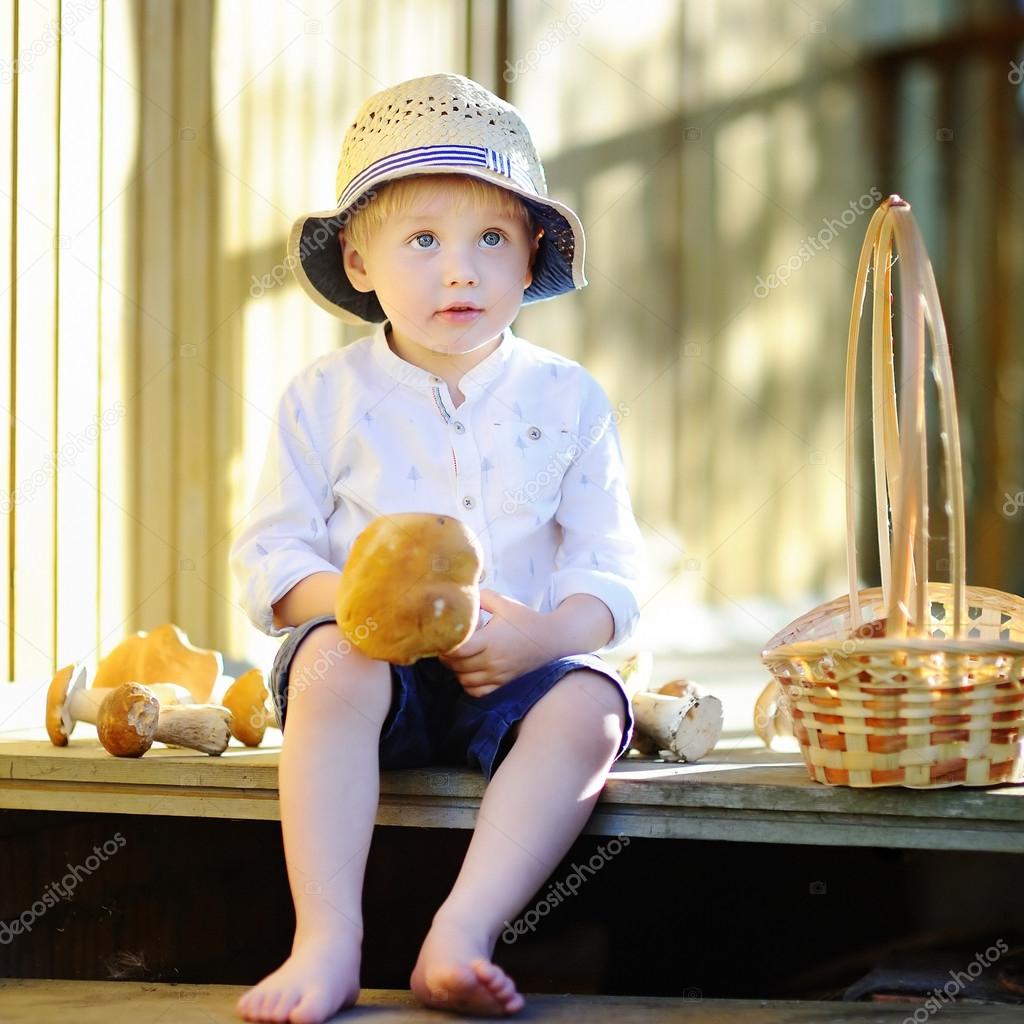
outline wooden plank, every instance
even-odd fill
[[[241,380],[244,370],[244,316],[250,284],[245,261],[249,192],[244,186],[247,148],[246,125],[238,116],[220,116],[199,142],[202,147],[216,145],[218,204],[216,208],[218,258],[213,267],[214,321],[205,356],[198,357],[211,374],[213,390],[210,445],[212,461],[220,470],[211,476],[209,495],[212,537],[210,549],[206,552],[207,580],[221,580],[220,590],[229,600],[211,603],[209,625],[220,649],[238,655],[243,649],[242,633],[255,632],[240,611],[240,592],[228,565],[228,553],[237,525],[247,507],[249,482],[242,472],[242,419]],[[245,82],[248,56],[243,45],[222,46],[212,63],[211,111],[219,111]],[[246,20],[239,0],[225,0],[215,6],[215,35],[220,38],[241,38]]]
[[[104,654],[126,634],[131,584],[128,562],[131,527],[128,468],[130,439],[138,428],[138,406],[130,400],[130,374],[136,347],[131,330],[138,293],[136,252],[131,241],[137,228],[135,215],[141,73],[136,51],[135,4],[129,0],[105,0],[103,27],[103,93],[101,113],[102,155],[100,267],[102,276],[100,302],[99,403],[111,424],[103,433],[100,445],[99,485],[100,489],[99,546],[102,555],[96,566],[95,597],[98,621],[93,653]]]
[[[57,218],[58,152],[57,148],[59,51],[56,37],[49,28],[60,20],[59,3],[52,1],[20,5],[16,51],[20,56],[15,129],[18,141],[16,161],[17,197],[15,256],[15,303],[14,476],[16,494],[10,516],[14,536],[13,581],[14,678],[48,678],[54,671],[54,508],[55,486],[53,455],[55,447],[55,295],[58,277]]]
[[[174,5],[145,0],[141,5],[141,108],[136,191],[138,219],[128,236],[128,245],[134,248],[140,272],[138,304],[132,311],[134,322],[129,348],[137,353],[129,402],[134,438],[129,461],[132,485],[131,591],[128,630],[149,629],[173,619],[173,586],[177,570],[174,456],[178,425],[173,395],[177,373],[175,353],[174,257],[178,241],[175,229],[175,149],[177,133],[173,109],[175,53]]]
[[[81,11],[60,52],[60,146],[62,170],[59,186],[59,240],[60,274],[57,302],[58,348],[56,365],[58,462],[56,473],[56,664],[60,666],[82,658],[95,647],[98,624],[98,602],[94,601],[99,555],[98,521],[99,452],[105,427],[119,420],[118,409],[104,410],[99,405],[99,322],[101,171],[102,18],[99,7]]]
[[[237,1024],[234,1004],[248,987],[233,985],[188,985],[144,982],[78,981],[43,979],[0,980],[0,999],[4,1003],[6,1024],[61,1024],[70,1019],[79,1024],[106,1024],[112,1013],[133,1020],[149,1020],[172,1016],[176,1024]],[[896,1024],[906,1019],[909,1003],[900,1005],[807,1001],[730,1000],[615,995],[527,994],[522,1019],[570,1024],[585,1020],[590,1024],[666,1024],[685,1021],[695,1024]],[[417,1024],[422,1021],[452,1021],[451,1013],[422,1009],[409,991],[363,989],[355,1006],[334,1020],[372,1021],[376,1024]],[[943,1006],[942,1020],[1011,1024],[1019,1019],[1019,1006]],[[457,1018],[470,1024],[493,1021],[492,1017],[461,1015]]]
[[[13,425],[10,415],[12,399],[12,377],[14,348],[13,327],[15,274],[12,258],[12,243],[17,214],[16,203],[16,183],[12,163],[14,137],[12,131],[0,131],[0,409],[4,415],[0,419],[0,516],[5,528],[0,532],[0,687],[13,678],[11,659],[13,644],[10,547],[13,525],[11,495],[13,489],[11,433]],[[0,13],[0,59],[6,62],[7,72],[0,75],[0,125],[12,125],[15,119],[13,62],[15,58],[14,30],[16,6]]]
[[[752,752],[737,752],[715,763],[671,766],[647,759],[616,764],[585,831],[589,834],[661,838],[953,850],[1024,851],[1024,801],[1005,798],[1023,795],[1020,787],[927,791],[892,789],[870,791],[824,787],[808,779],[801,765],[758,763]],[[111,758],[83,726],[66,748],[55,748],[36,731],[4,734],[0,739],[0,807],[182,816],[278,819],[277,784],[278,748],[250,749],[232,746],[217,759],[156,745],[140,760]],[[382,772],[377,824],[438,828],[473,828],[486,783],[479,772],[455,766]]]
[[[725,809],[716,812],[664,806],[611,806],[601,801],[582,832],[587,835],[831,846],[1024,853],[1024,834],[1018,826],[972,822],[951,829],[946,819],[876,818],[835,814],[832,821],[817,815],[774,812],[747,812]],[[0,780],[0,809],[27,810],[280,821],[277,790],[200,787],[192,789],[156,785],[96,784]],[[389,793],[389,773],[383,773],[376,825],[452,829],[474,829],[479,808],[479,798],[409,796]]]
[[[211,568],[205,556],[210,547],[211,403],[212,379],[206,367],[213,301],[211,275],[218,248],[214,210],[218,194],[213,184],[216,168],[206,154],[216,151],[209,122],[213,11],[210,4],[175,4],[178,29],[177,59],[182,63],[177,80],[178,141],[176,147],[176,172],[180,199],[175,212],[178,240],[175,274],[175,318],[178,329],[174,354],[177,370],[174,398],[178,431],[174,454],[174,487],[169,499],[177,504],[174,619],[197,645],[209,647],[213,642],[209,618],[209,601],[221,599],[206,583]]]

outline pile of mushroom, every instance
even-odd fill
[[[634,733],[630,750],[641,756],[660,756],[664,759],[691,762],[699,760],[713,750],[721,735],[724,719],[721,700],[688,680],[672,680],[653,691],[649,689],[654,659],[649,652],[642,652],[626,660],[618,670],[626,684],[635,718]]]
[[[47,694],[46,727],[52,743],[64,747],[78,720],[94,724],[103,747],[116,756],[139,757],[156,741],[217,756],[224,751],[232,735],[248,746],[260,745],[267,725],[275,723],[273,714],[266,709],[267,692],[260,669],[253,669],[234,681],[219,703],[209,703],[216,682],[222,678],[222,658],[219,652],[195,648],[181,629],[171,622],[149,633],[138,632],[115,647],[100,663],[92,687],[86,689],[87,671],[83,664],[66,665],[54,676]]]

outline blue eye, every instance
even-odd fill
[[[502,235],[497,230],[489,230],[484,233],[482,237],[486,240],[489,236],[497,240],[492,244],[487,245],[487,247],[496,247],[502,241]]]
[[[430,246],[422,246],[418,244],[421,239],[426,238],[432,240],[434,236],[429,233],[421,233],[416,235],[413,240],[415,244],[414,247],[421,249],[426,249]]]

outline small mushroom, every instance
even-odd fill
[[[85,664],[73,663],[59,670],[52,680],[47,693],[46,728],[51,742],[57,746],[65,746],[78,720],[97,725],[100,708],[109,690],[86,689],[87,672]],[[161,705],[192,703],[192,695],[185,687],[159,682],[148,687]]]
[[[126,683],[111,690],[101,704],[97,727],[100,742],[110,753],[120,757],[140,757],[150,748],[155,738],[159,714],[159,703],[150,690],[136,683]]]
[[[778,752],[798,752],[801,746],[795,736],[788,703],[779,680],[773,679],[764,687],[755,704],[754,725],[756,733],[769,749]]]
[[[231,731],[235,738],[247,746],[254,747],[259,746],[263,739],[268,724],[274,724],[274,717],[265,704],[270,693],[265,684],[263,672],[258,668],[253,668],[237,678],[224,694],[222,702],[232,713]]]
[[[649,749],[652,745],[658,752],[665,751],[679,760],[690,762],[696,761],[713,750],[720,737],[723,725],[723,711],[720,699],[687,680],[676,680],[665,684],[656,692],[640,692],[634,696],[632,702],[636,723],[636,732],[640,734],[640,750]]]
[[[641,651],[627,658],[618,668],[618,673],[625,684],[628,695],[631,701],[636,693],[646,691],[649,686],[653,668],[653,654],[649,651]]]
[[[141,756],[154,740],[168,745],[194,749],[212,755],[220,755],[227,746],[230,736],[231,710],[219,705],[205,704],[169,705],[162,707],[153,695],[150,687],[130,682],[111,689],[100,707],[100,717],[97,725],[100,741],[107,750],[116,756]],[[137,725],[148,724],[148,711],[144,717],[144,723],[124,717],[139,699],[140,695],[153,700],[157,711],[153,724],[153,732],[145,746],[133,753],[137,747],[126,741],[125,736],[133,730],[143,736]],[[136,715],[136,720],[143,714],[140,710]]]

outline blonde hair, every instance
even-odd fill
[[[520,219],[532,241],[540,226],[526,204],[514,194],[498,186],[469,175],[441,174],[415,175],[386,182],[374,187],[375,196],[363,206],[355,210],[343,229],[346,243],[363,253],[371,237],[388,219],[401,215],[410,209],[414,196],[430,199],[447,189],[453,196],[456,213],[469,206],[476,210],[496,206],[500,214]]]

